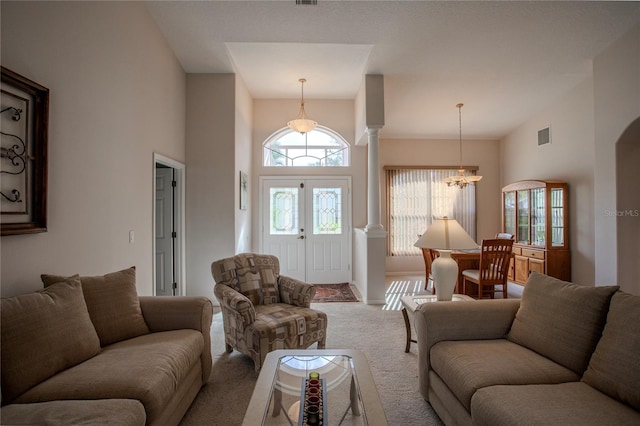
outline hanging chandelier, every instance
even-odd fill
[[[462,165],[462,136],[461,113],[462,103],[460,103],[455,106],[459,109],[459,149],[460,163],[458,171],[458,175],[450,177],[444,179],[444,182],[449,186],[456,186],[462,189],[470,184],[475,185],[476,182],[482,179],[482,176],[472,175],[466,175],[466,171]]]
[[[318,123],[312,120],[307,118],[305,114],[304,103],[304,83],[307,81],[303,77],[298,80],[301,84],[301,102],[300,111],[297,118],[288,122],[287,126],[293,130],[302,134],[309,132],[316,128]]]

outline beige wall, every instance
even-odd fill
[[[297,115],[299,108],[299,100],[270,100],[256,99],[253,103],[253,173],[251,184],[253,188],[251,202],[254,207],[253,212],[253,250],[260,251],[260,227],[259,198],[260,194],[259,181],[260,176],[320,176],[352,176],[352,226],[357,227],[363,227],[366,223],[366,174],[367,154],[366,147],[354,147],[354,103],[350,100],[320,100],[314,99],[305,101],[305,109],[309,117],[321,124],[339,133],[351,146],[351,166],[343,168],[318,168],[314,167],[298,168],[264,167],[262,157],[263,142],[271,135],[286,126],[286,123]]]
[[[236,114],[235,110],[236,92],[236,76],[232,74],[188,74],[187,79],[187,120],[186,171],[187,291],[187,295],[201,295],[213,298],[213,280],[210,270],[210,265],[214,260],[234,255],[236,246],[235,222],[237,206],[237,177],[235,159],[235,150]]]
[[[593,176],[594,165],[593,105],[593,78],[588,78],[547,108],[521,125],[501,141],[501,155],[502,185],[525,179],[544,180],[560,180],[569,183],[569,239],[572,261],[572,281],[587,285],[594,285],[595,252],[594,247]],[[551,144],[537,146],[537,131],[548,126],[551,128]]]
[[[252,136],[253,102],[248,90],[240,76],[236,74],[236,97],[235,164],[236,162],[235,185],[235,206],[236,216],[235,214],[236,253],[251,252],[252,235],[251,228],[251,215],[258,211],[250,201],[253,189],[253,185],[248,186],[248,198],[246,210],[240,210],[239,183],[240,171],[247,173],[250,182],[252,175]]]
[[[640,114],[640,24],[633,29],[595,58],[593,64],[593,75],[523,124],[501,141],[501,165],[503,184],[522,179],[537,178],[566,180],[570,185],[570,240],[572,256],[572,281],[587,285],[602,285],[621,284],[623,290],[640,295],[638,281],[619,282],[618,269],[620,262],[636,263],[640,255],[637,244],[630,240],[618,241],[617,222],[634,219],[620,219],[610,212],[632,208],[616,199],[616,145],[624,131]],[[536,142],[537,130],[551,124],[552,144],[538,148]],[[638,227],[633,221],[630,230],[637,233]]]
[[[620,255],[626,257],[628,262],[636,262],[640,255],[632,246],[620,247],[617,241],[617,218],[606,213],[618,209],[615,186],[616,176],[615,147],[624,131],[640,114],[640,23],[629,32],[595,58],[593,63],[594,77],[594,97],[595,153],[594,194],[595,205],[595,282],[599,284],[618,283],[617,267]],[[634,294],[640,294],[637,282],[633,288]],[[625,287],[629,292],[633,289]]]
[[[98,275],[136,265],[139,294],[152,294],[153,153],[157,152],[178,161],[185,161],[185,76],[174,55],[142,3],[108,2],[16,2],[1,1],[1,59],[2,65],[50,89],[48,204],[48,232],[34,235],[5,236],[1,238],[2,297],[42,289],[39,277],[41,273]],[[135,230],[135,243],[129,244],[129,230]]]
[[[477,237],[478,243],[483,239],[492,237],[499,231],[501,223],[501,212],[500,205],[501,201],[499,165],[499,142],[494,140],[463,140],[463,164],[470,166],[479,166],[478,172],[483,178],[477,185]],[[384,174],[382,170],[383,166],[457,166],[459,161],[459,140],[382,139],[380,143],[379,158],[381,169],[381,198],[383,205],[386,196],[384,185]],[[387,273],[400,273],[424,271],[424,262],[421,256],[398,257],[387,257]],[[382,205],[382,222],[386,223],[386,208]]]

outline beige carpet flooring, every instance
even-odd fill
[[[430,406],[418,392],[417,363],[417,347],[413,343],[410,353],[404,353],[405,330],[401,312],[397,310],[383,310],[382,306],[365,305],[359,302],[345,303],[312,303],[313,308],[326,312],[328,316],[327,348],[351,348],[363,351],[368,358],[389,424],[393,426],[430,425],[443,425]],[[253,364],[249,358],[235,351],[230,354],[225,353],[221,315],[216,307],[213,320],[212,331],[213,370],[209,382],[202,389],[182,421],[181,426],[219,425],[230,426],[241,424],[256,381]]]

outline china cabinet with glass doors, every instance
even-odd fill
[[[513,257],[509,271],[509,280],[521,284],[525,284],[530,273],[535,271],[567,281],[571,280],[571,266],[569,244],[568,209],[568,187],[566,183],[557,181],[538,181],[529,180],[516,182],[502,188],[502,232],[514,235]]]

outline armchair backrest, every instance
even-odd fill
[[[279,269],[279,262],[277,257],[270,255],[266,255],[247,253],[243,253],[231,257],[219,260],[213,262],[211,266],[212,274],[217,284],[224,284],[234,289],[244,295],[255,305],[265,305],[275,303],[279,303],[279,291],[278,287]]]

